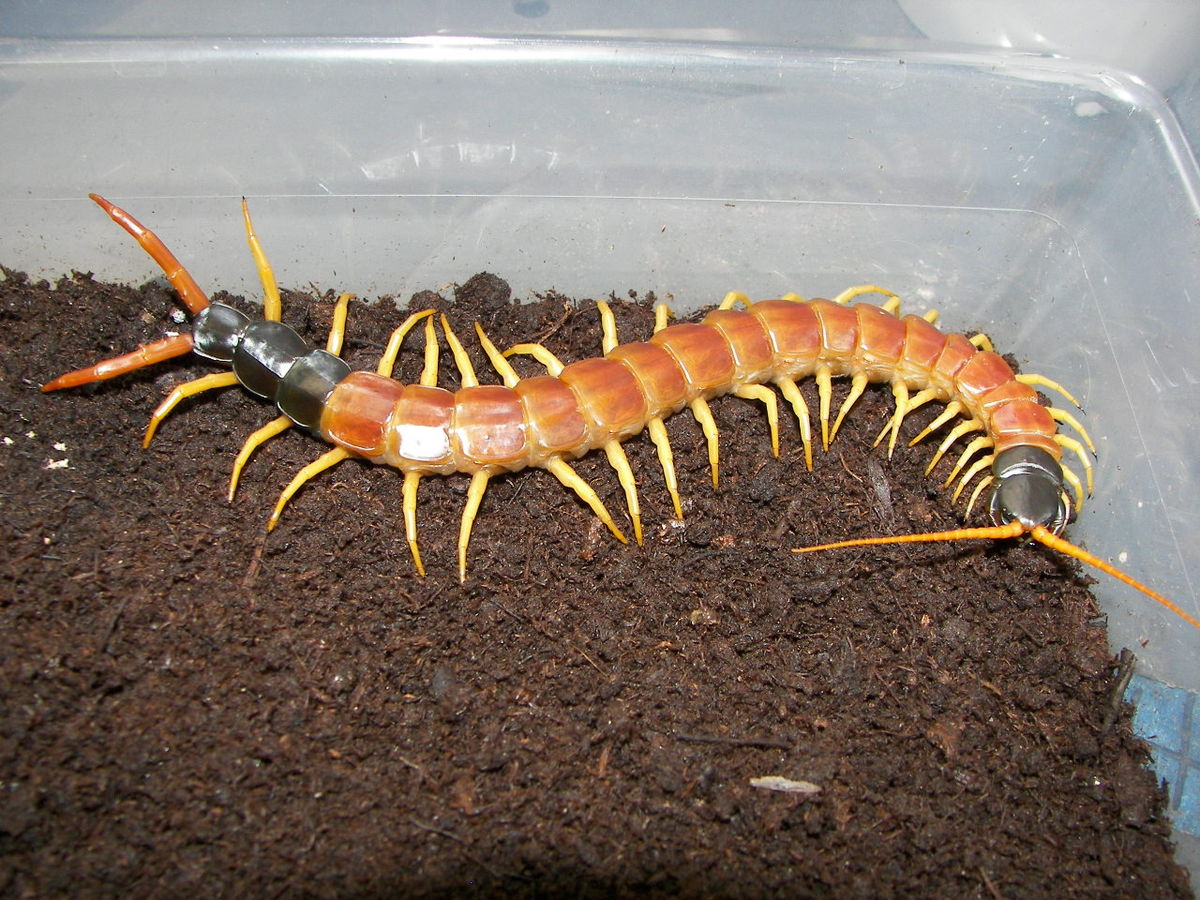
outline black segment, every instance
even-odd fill
[[[237,344],[232,357],[233,370],[241,384],[249,391],[257,396],[273,399],[281,381],[299,357],[304,356],[310,349],[310,345],[291,328],[281,323],[272,321],[259,321],[251,324],[244,330],[241,341]]]
[[[280,411],[298,424],[311,430],[317,431],[325,402],[336,385],[351,372],[350,367],[341,359],[322,349],[315,349],[296,360],[284,376],[275,395]]]
[[[202,357],[221,362],[229,363],[232,359],[235,350],[251,320],[241,312],[231,307],[213,302],[196,316],[193,326],[193,352]]]
[[[1033,447],[1014,447],[997,455],[991,466],[997,482],[991,501],[991,512],[994,523],[1005,524],[1017,520],[1028,528],[1040,524],[1057,534],[1064,528],[1070,517],[1070,506],[1064,491],[1061,466],[1053,456],[1044,450]]]

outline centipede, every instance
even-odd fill
[[[874,443],[893,455],[906,417],[931,402],[944,408],[907,444],[914,446],[936,434],[941,435],[926,476],[964,441],[945,481],[968,516],[987,491],[989,525],[936,532],[865,537],[792,549],[797,554],[890,544],[983,540],[1030,540],[1112,576],[1199,628],[1200,622],[1163,595],[1062,536],[1093,491],[1094,440],[1070,410],[1042,402],[1038,389],[1053,392],[1077,409],[1079,404],[1066,388],[1046,376],[1015,372],[984,333],[971,337],[938,329],[936,312],[900,315],[900,297],[874,283],[850,287],[831,299],[805,299],[795,294],[755,301],[733,290],[699,321],[671,324],[667,306],[656,306],[654,331],[647,341],[620,343],[612,308],[600,300],[602,356],[565,363],[541,343],[521,343],[500,352],[477,322],[475,336],[502,383],[482,384],[467,353],[444,314],[428,309],[410,314],[392,333],[374,371],[354,370],[341,358],[351,294],[339,295],[325,347],[317,347],[282,322],[281,294],[244,198],[241,205],[246,238],[264,292],[261,319],[211,299],[155,232],[97,193],[88,197],[140,244],[161,270],[192,318],[192,328],[57,377],[42,386],[43,393],[88,385],[191,353],[224,369],[175,386],[152,413],[142,443],[148,448],[160,424],[184,399],[235,384],[278,407],[278,417],[249,435],[234,460],[227,494],[232,503],[243,469],[258,448],[295,426],[332,447],[298,471],[281,493],[266,523],[273,530],[291,499],[305,484],[348,458],[400,469],[405,537],[417,576],[426,575],[417,530],[418,490],[422,477],[470,475],[457,541],[458,578],[466,581],[471,531],[491,479],[528,468],[543,468],[577,496],[622,544],[631,541],[594,489],[570,464],[592,451],[602,450],[621,487],[634,543],[644,542],[637,482],[623,444],[645,431],[655,448],[675,517],[682,520],[683,508],[665,419],[688,409],[704,435],[713,487],[719,485],[719,431],[708,401],[729,394],[762,404],[773,456],[780,456],[780,398],[797,419],[805,466],[811,472],[816,442],[827,452],[845,418],[871,383],[890,386],[895,408]],[[391,376],[406,337],[420,328],[424,334],[424,362],[417,382],[405,385]],[[458,389],[439,387],[439,324],[457,370]],[[517,354],[531,357],[546,373],[521,378],[509,359]],[[819,434],[797,381],[815,381]],[[834,413],[833,379],[849,378],[849,391]],[[885,299],[877,305],[857,299],[871,294]]]

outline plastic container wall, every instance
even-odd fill
[[[254,294],[258,289],[242,236],[237,199],[249,196],[259,231],[283,283],[398,295],[495,270],[520,294],[553,286],[576,297],[651,288],[684,309],[714,303],[730,288],[763,298],[791,290],[812,297],[871,280],[900,292],[909,310],[940,309],[947,329],[986,331],[1026,366],[1070,386],[1087,408],[1086,424],[1098,441],[1097,493],[1069,534],[1200,615],[1200,464],[1196,459],[1200,323],[1192,295],[1200,281],[1197,166],[1166,103],[1136,80],[1098,74],[1063,61],[1011,55],[804,51],[726,45],[556,40],[419,38],[399,40],[0,41],[0,107],[8,137],[0,148],[0,261],[43,276],[90,269],[102,278],[141,281],[157,273],[140,249],[84,198],[88,190],[104,193],[156,229],[204,285]],[[1095,590],[1108,613],[1113,644],[1134,647],[1149,675],[1196,690],[1198,633],[1139,595],[1102,576]]]

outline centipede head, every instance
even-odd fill
[[[990,516],[997,527],[1018,521],[1028,533],[1040,525],[1054,535],[1060,535],[1074,516],[1073,506],[1069,493],[1064,489],[1060,465],[1049,453],[1037,447],[1020,446],[1007,449],[998,454],[993,464],[994,486],[990,504]]]

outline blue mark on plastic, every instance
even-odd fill
[[[1152,679],[1135,675],[1126,691],[1126,699],[1135,705],[1133,725],[1136,733],[1150,745],[1157,776],[1168,783],[1170,813],[1174,827],[1200,837],[1200,712],[1197,693],[1167,685]]]

